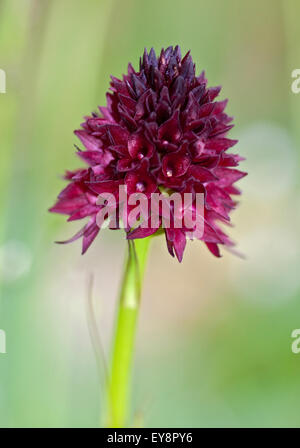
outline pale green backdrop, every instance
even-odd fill
[[[300,67],[300,3],[296,0],[185,0],[0,0],[0,66],[7,74],[7,94],[0,94],[0,208],[0,328],[6,331],[8,353],[0,355],[0,427],[98,426],[103,402],[103,359],[96,363],[89,336],[86,315],[87,279],[91,272],[95,278],[94,296],[98,323],[107,358],[124,249],[124,234],[104,231],[84,257],[80,256],[80,243],[57,247],[52,241],[69,237],[78,228],[78,224],[66,224],[64,218],[47,212],[64,184],[60,177],[64,170],[78,167],[81,163],[75,156],[73,131],[82,122],[82,117],[104,103],[110,75],[121,76],[130,60],[136,68],[144,48],[181,45],[183,52],[190,49],[198,71],[205,69],[210,85],[223,84],[222,98],[229,97],[228,111],[235,116],[236,127],[231,131],[232,138],[239,138],[238,150],[248,159],[242,166],[250,175],[240,183],[243,193],[240,208],[234,213],[232,235],[248,258],[240,260],[227,253],[215,260],[201,243],[190,243],[181,266],[168,255],[163,238],[157,238],[153,245],[148,268],[139,328],[135,366],[133,424],[164,427],[239,426],[300,426],[300,356],[291,352],[292,330],[300,327],[300,203],[299,198],[300,96],[291,92],[291,70]]]

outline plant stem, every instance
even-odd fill
[[[122,284],[115,332],[115,336],[112,357],[112,363],[108,394],[108,426],[116,428],[125,426],[128,421],[130,389],[132,360],[133,359],[135,335],[141,295],[141,288],[145,269],[150,237],[128,242],[128,252]]]

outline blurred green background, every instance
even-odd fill
[[[57,246],[52,241],[66,238],[78,230],[78,224],[66,224],[64,217],[46,212],[64,185],[60,177],[64,170],[79,167],[73,145],[76,141],[73,131],[82,122],[82,117],[104,103],[110,75],[121,76],[130,60],[136,68],[144,47],[157,49],[179,44],[184,52],[190,49],[198,72],[205,68],[210,85],[223,84],[222,98],[229,97],[229,113],[235,116],[236,127],[231,131],[231,138],[239,138],[239,152],[248,159],[242,166],[250,175],[239,183],[243,191],[240,206],[233,216],[235,227],[230,231],[247,260],[225,253],[222,259],[214,259],[200,242],[189,243],[181,266],[169,256],[162,236],[154,240],[147,272],[138,335],[134,380],[133,424],[165,427],[300,426],[300,356],[291,352],[291,331],[300,327],[300,203],[299,198],[300,96],[291,92],[291,70],[300,67],[299,23],[300,3],[296,0],[185,0],[151,0],[0,0],[0,67],[7,75],[7,94],[0,94],[1,145],[0,172],[0,328],[6,331],[8,353],[0,355],[0,427],[8,427],[83,427],[98,426],[103,405],[103,373],[98,371],[89,335],[86,313],[87,280],[91,272],[95,277],[94,296],[97,319],[107,358],[112,331],[115,306],[125,247],[123,233],[104,231],[85,256],[81,258],[79,242],[66,246]]]

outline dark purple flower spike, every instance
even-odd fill
[[[111,92],[107,93],[107,107],[99,107],[99,112],[86,117],[81,130],[74,131],[86,150],[78,152],[79,157],[87,164],[87,168],[66,173],[65,178],[70,184],[60,193],[57,203],[49,211],[68,215],[70,220],[89,218],[88,222],[70,241],[83,237],[83,253],[88,249],[100,230],[96,222],[96,216],[102,206],[96,204],[98,194],[105,192],[117,194],[119,185],[126,185],[129,193],[136,192],[152,193],[162,191],[204,193],[204,233],[200,238],[215,256],[220,257],[219,244],[229,247],[234,244],[219,227],[220,223],[229,224],[231,211],[237,205],[231,196],[241,194],[234,184],[247,174],[236,169],[242,158],[227,151],[238,142],[227,137],[228,131],[233,127],[231,118],[224,111],[228,101],[215,101],[221,87],[207,88],[204,72],[197,77],[195,73],[195,66],[189,52],[182,59],[180,47],[163,49],[158,58],[152,48],[149,55],[145,49],[138,72],[129,64],[127,73],[122,80],[112,77]],[[181,262],[189,231],[183,228],[164,229],[169,252]],[[157,232],[159,228],[138,229],[126,229],[128,239],[142,238]]]

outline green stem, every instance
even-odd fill
[[[108,426],[116,428],[125,426],[128,422],[131,372],[137,321],[141,295],[141,288],[145,269],[150,237],[128,242],[128,254],[122,283],[116,327],[115,332],[115,337],[112,356],[112,363],[108,394]]]

